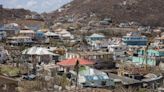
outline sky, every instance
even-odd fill
[[[55,10],[59,8],[63,5],[73,0],[0,0],[0,4],[4,5],[3,6],[3,7],[8,8],[23,8],[27,9],[40,13],[46,12],[50,12]]]

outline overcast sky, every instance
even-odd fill
[[[38,12],[39,13],[46,12],[50,12],[59,8],[63,5],[73,0],[0,0],[0,4],[4,5],[3,6],[3,7],[10,8],[23,8]]]

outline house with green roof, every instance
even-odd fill
[[[146,64],[151,66],[155,66],[159,64],[160,62],[164,62],[164,49],[151,49],[147,50],[147,58],[145,55],[145,51],[144,50],[140,50],[136,52],[138,53],[134,56],[132,56],[132,62],[138,64]]]

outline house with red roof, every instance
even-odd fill
[[[79,58],[73,58],[71,59],[67,59],[57,63],[57,66],[58,64],[61,68],[62,69],[65,71],[67,71],[67,72],[74,69],[78,62],[79,66],[93,66],[91,65],[95,64],[95,62],[83,59]]]
[[[68,67],[75,66],[77,62],[78,61],[80,65],[93,65],[94,63],[94,62],[87,60],[79,58],[74,58],[65,60],[62,61],[57,63],[58,65],[64,67]]]

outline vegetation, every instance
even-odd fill
[[[2,66],[1,69],[0,73],[3,74],[13,77],[11,76],[15,77],[13,76],[18,76],[20,73],[20,69],[15,67],[7,66]]]
[[[64,90],[66,86],[69,85],[69,82],[65,74],[60,78],[60,85],[61,85]]]
[[[42,81],[34,80],[36,81],[21,81],[20,83],[20,87],[24,89],[24,90],[29,90],[30,92],[35,91],[40,91],[46,86],[43,84],[46,84]],[[23,90],[23,92],[24,92],[24,91]],[[28,92],[29,91],[27,91],[27,92]]]
[[[66,86],[70,85],[70,81],[67,79],[66,74],[63,74],[63,76],[56,76],[54,77],[54,81],[55,85],[58,85],[62,87],[63,90],[64,88],[65,90]]]

